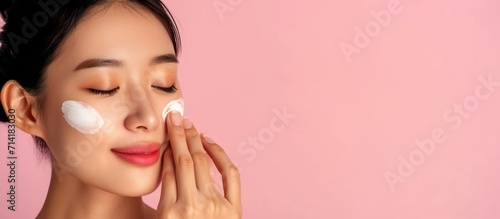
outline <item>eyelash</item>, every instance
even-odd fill
[[[114,94],[118,91],[118,88],[117,88],[110,90],[106,91],[93,89],[89,89],[90,92],[95,95],[110,96]]]
[[[104,91],[102,90],[93,89],[89,89],[90,92],[95,95],[110,96],[114,94],[118,91],[119,87],[118,87],[111,90]],[[166,87],[168,88],[162,87],[152,86],[155,88],[167,93],[174,93],[178,90],[177,89],[175,85],[170,86],[172,87]]]
[[[153,87],[158,89],[164,92],[169,93],[174,93],[178,90],[177,89],[175,85],[173,85],[169,87],[164,88],[166,87],[161,87],[153,86]]]

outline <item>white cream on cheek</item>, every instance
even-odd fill
[[[63,113],[63,116],[70,126],[71,126],[80,132],[84,134],[94,134],[98,132],[100,128],[104,125],[104,121],[101,115],[94,108],[89,105],[82,102],[69,100],[64,102],[63,103],[61,109]],[[163,120],[165,120],[168,114],[174,110],[180,112],[181,116],[184,116],[184,102],[183,98],[179,98],[171,101],[164,107],[162,112]]]
[[[179,112],[182,115],[180,116],[184,116],[184,101],[182,97],[181,98],[174,100],[170,101],[164,108],[162,112],[163,120],[164,122],[168,114],[169,113],[174,110]]]
[[[89,105],[82,102],[69,100],[63,102],[61,109],[63,113],[63,116],[70,126],[71,126],[80,132],[84,134],[93,134],[97,133],[104,123],[104,121],[100,114],[94,108]]]

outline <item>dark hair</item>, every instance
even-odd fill
[[[107,0],[0,0],[0,11],[5,23],[3,30],[0,34],[1,45],[0,50],[0,90],[8,80],[15,80],[31,95],[36,96],[35,107],[40,111],[43,105],[44,95],[43,91],[45,78],[45,70],[55,57],[62,42],[89,10],[97,6],[109,3],[118,2],[141,7],[147,10],[160,20],[168,32],[176,54],[180,53],[180,38],[176,23],[166,6],[159,0],[123,0],[119,1]],[[37,136],[33,136],[37,146],[43,153],[48,153],[48,148],[44,140]],[[7,122],[8,119],[0,101],[0,122]]]

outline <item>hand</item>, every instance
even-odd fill
[[[170,145],[165,152],[163,158],[162,182],[161,195],[157,211],[157,219],[241,219],[242,215],[241,194],[241,189],[239,172],[222,148],[211,140],[205,137],[202,138],[196,129],[188,119],[182,118],[178,112],[171,112],[167,117],[167,125],[168,135],[170,139]],[[212,160],[222,176],[224,191],[222,195],[215,187],[210,174],[209,161]]]

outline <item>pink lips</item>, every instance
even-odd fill
[[[159,158],[160,154],[161,145],[157,144],[149,144],[147,145],[139,145],[131,146],[123,148],[119,148],[111,149],[111,151],[124,160],[130,163],[141,166],[148,166],[153,164],[157,162]]]

